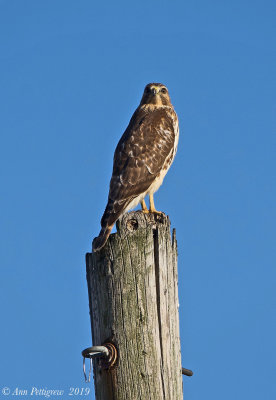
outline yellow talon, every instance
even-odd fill
[[[153,198],[153,194],[150,194],[149,197],[150,202],[150,206],[149,211],[152,213],[160,215],[164,215],[164,213],[156,210],[155,207]]]
[[[143,199],[140,204],[141,204],[142,209],[143,213],[148,214],[149,212],[149,211],[147,207],[144,199]]]

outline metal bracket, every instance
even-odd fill
[[[182,374],[190,377],[193,376],[193,371],[182,367]]]
[[[110,343],[105,343],[104,345],[100,346],[94,346],[87,348],[86,349],[82,351],[83,361],[83,371],[85,379],[85,382],[90,382],[91,375],[92,369],[92,359],[95,358],[100,358],[101,367],[107,370],[114,366],[117,360],[118,355],[117,350],[114,344]],[[90,359],[90,366],[88,378],[87,378],[85,366],[85,360],[86,358]]]

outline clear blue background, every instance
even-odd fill
[[[166,84],[179,117],[181,133],[177,157],[155,199],[157,208],[168,213],[177,232],[179,251],[179,277],[182,366],[195,370],[192,378],[183,377],[185,400],[231,400],[236,399],[271,400],[276,398],[275,375],[276,302],[275,295],[275,126],[275,0],[191,1],[106,1],[101,3],[85,0],[0,0],[0,62],[1,278],[0,385],[29,390],[32,386],[51,389],[60,388],[68,392],[69,387],[86,387],[82,373],[81,349],[90,346],[91,340],[84,257],[100,227],[100,219],[106,203],[114,149],[141,97],[145,84],[154,81]]]

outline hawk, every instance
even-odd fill
[[[111,179],[107,205],[101,220],[101,230],[99,236],[93,240],[93,251],[98,251],[104,246],[117,219],[124,213],[140,204],[144,213],[153,213],[162,214],[155,209],[153,195],[161,185],[166,174],[172,163],[176,153],[179,135],[178,117],[171,103],[167,87],[160,83],[151,83],[146,85],[140,104],[133,115],[115,150],[113,164],[113,171]],[[144,198],[149,195],[150,206],[148,211]]]

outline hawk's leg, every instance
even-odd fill
[[[141,204],[142,209],[143,213],[147,213],[145,214],[149,213],[149,210],[148,210],[144,199],[143,199],[140,204]]]
[[[152,214],[153,213],[160,215],[162,215],[165,213],[156,210],[155,207],[154,203],[153,194],[150,194],[149,196],[150,206],[149,210]]]

